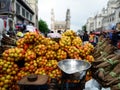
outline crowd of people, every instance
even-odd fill
[[[97,42],[98,42],[98,38],[99,34],[95,34],[95,33],[91,31],[88,35],[88,32],[86,30],[83,35],[80,35],[81,38],[83,42],[89,42],[95,46],[96,46]]]
[[[34,32],[39,33],[39,30],[33,26],[31,25],[19,25],[21,26],[16,26],[16,28],[14,29],[9,29],[9,31],[7,31],[7,35],[9,35],[11,37],[17,37],[18,39],[24,36],[25,33],[30,32]]]
[[[111,42],[111,44],[119,48],[120,50],[120,30],[107,30],[107,32],[105,31],[99,32],[101,33],[97,33],[94,31],[90,31],[89,35],[87,31],[86,32],[85,30],[83,35],[80,35],[80,36],[84,43],[85,42],[89,42],[93,45],[94,45],[95,47],[98,42],[98,40],[99,36],[103,35],[105,38],[109,38],[109,39]],[[16,31],[15,29],[14,31],[12,28],[8,31],[7,32],[7,33],[10,37],[15,36],[17,36],[19,38],[23,37],[26,32],[34,32],[34,31],[38,33],[39,33],[39,30],[38,30],[34,27],[30,25],[26,26],[24,25],[21,27],[17,27]],[[61,36],[57,34],[62,34],[58,32],[56,35],[56,33],[52,33],[48,34],[48,38],[50,34],[51,36],[52,34],[52,37],[60,36],[59,37]]]
[[[109,30],[111,31],[107,30],[109,31],[105,32],[104,31],[100,33],[96,33],[91,31],[88,35],[88,33],[86,30],[82,36],[80,34],[80,36],[83,41],[83,42],[87,42],[85,41],[89,42],[95,46],[97,46],[95,45],[99,42],[98,41],[99,36],[103,35],[105,38],[109,38],[109,39],[111,42],[111,44],[119,48],[120,48],[120,31],[116,30]]]

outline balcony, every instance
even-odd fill
[[[29,0],[22,0],[29,6],[32,10],[32,8],[29,2],[27,1]]]
[[[27,0],[17,0],[20,4],[24,6],[27,10],[33,14],[34,14],[34,11],[33,11],[31,6],[30,5]]]

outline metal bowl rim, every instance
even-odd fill
[[[64,61],[74,60],[78,61],[82,61],[89,64],[88,68],[87,68],[82,71],[85,71],[91,67],[91,64],[88,62],[84,60],[71,59],[65,59],[58,62],[58,66],[62,71],[62,69],[59,64],[60,63]],[[64,71],[64,70],[63,69],[63,71]]]

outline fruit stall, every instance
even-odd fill
[[[18,84],[23,78],[32,74],[37,75],[46,75],[48,76],[47,85],[50,85],[52,80],[55,79],[60,86],[62,82],[61,77],[63,76],[63,72],[61,70],[58,66],[58,63],[63,60],[68,59],[75,59],[79,61],[84,61],[90,63],[92,66],[89,70],[88,69],[84,78],[84,84],[93,77],[94,78],[99,81],[101,85],[108,84],[104,86],[107,86],[113,88],[118,86],[120,79],[119,81],[120,73],[118,68],[120,58],[118,54],[113,54],[115,50],[113,46],[109,44],[109,40],[100,36],[99,41],[96,47],[95,47],[91,44],[89,42],[83,43],[80,37],[76,35],[75,31],[70,30],[68,30],[62,34],[60,39],[56,41],[56,40],[49,38],[43,36],[43,35],[35,33],[31,33],[29,32],[25,34],[23,38],[17,40],[14,46],[4,50],[0,59],[0,90],[19,90],[19,88]],[[82,81],[80,80],[69,80],[69,79],[64,82],[77,84],[78,83]],[[117,89],[111,89],[114,90],[119,90]],[[115,82],[115,83],[112,82],[116,81]],[[107,82],[109,83],[104,83]]]
[[[94,48],[90,43],[85,43],[84,46],[80,37],[76,35],[76,33],[71,30],[67,30],[69,31],[64,32],[61,37],[59,41],[56,42],[55,40],[45,37],[43,35],[29,32],[24,35],[24,37],[16,41],[16,46],[10,48],[5,50],[4,51],[0,60],[0,89],[3,90],[16,90],[18,89],[18,85],[17,84],[22,78],[31,74],[41,75],[45,75],[49,76],[47,83],[49,84],[51,80],[51,78],[56,78],[59,84],[61,83],[61,79],[62,73],[57,64],[58,64],[59,61],[69,58],[70,59],[85,60],[90,63],[94,61],[94,59],[92,55],[90,54],[93,52]],[[90,79],[91,79],[91,72],[87,72],[86,81]],[[67,82],[79,83],[79,80],[69,80]]]

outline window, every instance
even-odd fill
[[[112,17],[112,21],[114,21],[114,17]]]
[[[100,21],[99,24],[100,26]]]
[[[36,15],[36,19],[38,19],[38,15]]]
[[[26,17],[25,16],[25,10],[26,9],[22,8],[22,16]]]
[[[104,19],[103,22],[106,22],[106,19]]]
[[[59,26],[57,26],[57,29],[59,29]]]
[[[6,8],[7,3],[6,2],[5,0],[1,0],[0,3],[0,9],[2,9]]]
[[[107,19],[107,22],[109,22],[109,19]]]
[[[57,26],[55,26],[55,29],[57,29]]]
[[[108,22],[110,22],[110,18],[108,18]]]
[[[20,15],[20,6],[17,2],[16,5],[16,14]]]
[[[29,14],[26,10],[26,18],[29,19]]]
[[[61,25],[59,25],[59,28],[61,28]]]
[[[30,19],[32,22],[32,15],[30,13]]]
[[[110,17],[110,21],[111,23],[111,19]]]
[[[119,13],[119,19],[120,17],[120,11]]]

